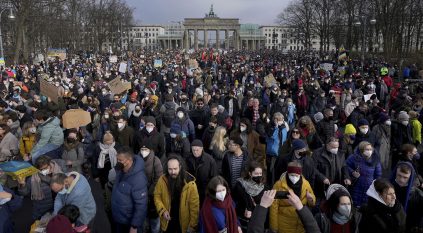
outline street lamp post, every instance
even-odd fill
[[[14,16],[12,8],[6,8],[0,11],[0,58],[3,58],[4,60],[4,53],[2,37],[1,22],[1,17],[3,12],[9,9],[10,11],[10,13],[8,17],[11,19],[15,19],[15,14]]]
[[[361,22],[359,18],[355,23],[355,26],[359,27],[363,25],[362,37],[361,52],[361,58],[362,68],[364,65],[364,59],[366,47],[367,47],[366,42],[366,35],[368,23],[367,17],[365,16],[360,16],[361,20]],[[375,25],[377,21],[376,20],[375,18],[371,18],[369,21],[369,22],[371,25]]]

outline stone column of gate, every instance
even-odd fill
[[[221,31],[217,30],[216,31],[216,49],[220,49],[220,43],[219,32]]]
[[[198,50],[198,33],[197,29],[194,29],[194,49],[197,50]]]
[[[241,48],[239,47],[240,45],[239,31],[237,30],[234,31],[234,36],[233,36],[235,44],[235,49],[238,50]]]
[[[188,47],[188,45],[189,37],[188,39],[189,32],[185,28],[182,41],[183,44],[183,48],[186,50],[190,49]]]
[[[206,29],[204,29],[204,46],[203,44],[204,48],[208,48],[208,30]]]
[[[229,34],[227,29],[225,29],[225,50],[229,50]]]
[[[256,40],[254,37],[253,42],[253,49],[251,50],[256,50]]]

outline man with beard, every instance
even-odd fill
[[[195,179],[192,175],[186,172],[181,158],[176,155],[170,155],[166,164],[165,174],[160,177],[155,187],[154,196],[155,205],[160,218],[161,230],[166,233],[179,233],[192,232],[196,230],[198,222],[199,206],[199,197]]]

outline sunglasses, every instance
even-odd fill
[[[301,133],[297,130],[294,130],[293,133],[297,134]]]

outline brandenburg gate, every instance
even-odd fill
[[[191,32],[194,35],[193,48],[197,50],[199,47],[199,43],[198,34],[201,30],[204,34],[203,47],[208,49],[208,31],[215,31],[216,37],[216,43],[218,50],[221,44],[221,40],[220,36],[222,31],[224,32],[224,49],[228,50],[231,46],[238,51],[240,47],[240,26],[239,19],[231,18],[220,18],[214,13],[212,5],[209,13],[203,18],[185,18],[183,24],[184,28],[183,39],[183,44],[185,49],[190,49],[191,45]],[[232,36],[229,35],[232,33]]]

